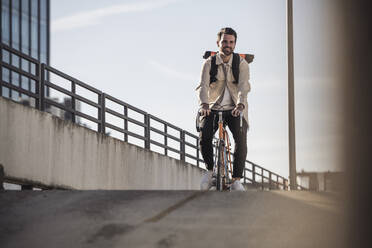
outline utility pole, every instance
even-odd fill
[[[289,124],[289,170],[290,190],[297,190],[296,173],[296,161],[295,128],[295,112],[294,89],[294,67],[293,44],[293,0],[287,0],[287,31],[288,53],[288,114],[289,120],[288,118]]]

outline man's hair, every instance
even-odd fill
[[[223,28],[218,32],[217,37],[217,42],[219,42],[220,41],[223,34],[227,34],[232,35],[235,37],[235,43],[237,39],[237,34],[235,30],[229,27],[224,27],[226,28]]]

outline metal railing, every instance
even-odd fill
[[[122,135],[122,141],[129,142],[130,137],[141,141],[145,149],[153,150],[153,146],[162,149],[162,153],[167,156],[171,153],[177,154],[179,160],[187,162],[200,168],[203,161],[200,156],[199,137],[118,99],[56,69],[40,62],[6,45],[1,44],[0,96],[10,98],[16,101],[20,101],[26,97],[31,104],[30,105],[42,111],[52,112],[53,107],[64,111],[71,121],[82,124],[77,120],[84,119],[98,126],[94,130],[103,134],[107,134],[109,129]],[[287,179],[246,159],[243,178],[244,183],[265,189],[288,189],[288,183]],[[71,99],[70,105],[63,104],[45,94],[51,91],[55,91],[66,96]],[[70,83],[69,87],[64,87],[53,82],[52,75],[60,78]],[[93,114],[85,113],[78,108],[78,103],[94,109]],[[118,125],[109,120],[108,116],[118,119],[122,124]],[[136,131],[130,130],[129,125],[134,125],[143,131]],[[89,98],[79,92],[83,90],[94,97]],[[154,134],[162,136],[162,141],[155,140]],[[134,113],[140,116],[141,120],[130,116]],[[178,142],[178,147],[171,146],[170,142]],[[193,154],[186,151],[192,150]],[[152,124],[157,123],[158,127]],[[173,134],[169,132],[173,129]]]

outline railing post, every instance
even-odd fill
[[[256,175],[255,164],[252,164],[252,182],[255,187],[256,185]]]
[[[127,131],[128,131],[128,120],[126,119],[124,119],[124,130]],[[128,117],[128,107],[124,105],[124,115],[127,119]],[[126,133],[124,133],[124,141],[127,142],[128,142],[128,134]]]
[[[100,133],[105,134],[105,117],[106,109],[105,105],[106,97],[105,93],[101,93],[99,97],[99,104],[101,108],[99,112],[99,121],[100,119],[99,131]]]
[[[168,142],[167,133],[167,124],[164,124],[164,144],[166,147],[164,149],[164,153],[167,157],[168,153],[168,149],[167,148],[168,144],[167,140]]]
[[[181,161],[185,161],[185,134],[184,130],[181,130],[180,133],[180,159]]]
[[[10,50],[9,53],[9,65],[13,65],[13,56],[12,56],[13,54]],[[8,76],[9,83],[12,83],[12,74],[10,69],[9,72],[9,78]],[[9,99],[12,99],[13,91],[14,90],[9,89]],[[39,73],[40,68],[37,68],[38,71],[36,72]],[[40,73],[38,76],[38,77],[40,81]]]
[[[261,185],[263,191],[264,189],[264,177],[263,168],[261,168]]]
[[[279,184],[279,177],[280,176],[276,175],[276,188],[277,190],[280,189]]]
[[[39,62],[38,64],[36,64],[38,68],[37,69],[39,76],[38,74],[39,82],[39,93],[38,91],[39,99],[39,105],[38,107],[40,111],[44,111],[45,109],[45,100],[44,102],[45,94],[45,64],[41,64],[41,67]]]
[[[75,97],[76,91],[76,83],[73,81],[71,81],[71,90],[72,94],[71,99],[71,107],[73,111],[71,114],[71,119],[73,123],[76,123],[76,101],[75,103],[76,99]]]
[[[146,149],[150,149],[150,116],[147,112],[144,116],[145,126],[145,134],[144,132],[145,138],[145,147]]]
[[[269,190],[273,189],[272,188],[272,173],[273,172],[269,171]]]

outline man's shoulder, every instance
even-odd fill
[[[214,56],[210,56],[204,61],[210,63],[211,63],[213,57],[216,57],[216,55],[212,55]]]
[[[209,56],[208,58],[204,60],[203,65],[204,66],[209,65],[207,66],[211,66],[212,56]]]
[[[245,60],[247,59],[245,59],[240,56],[239,55],[240,59],[240,65],[238,65],[242,68],[248,68],[249,66],[248,62]]]
[[[247,65],[248,65],[248,63],[245,58],[244,58],[239,55],[240,61],[240,65],[244,64]]]

